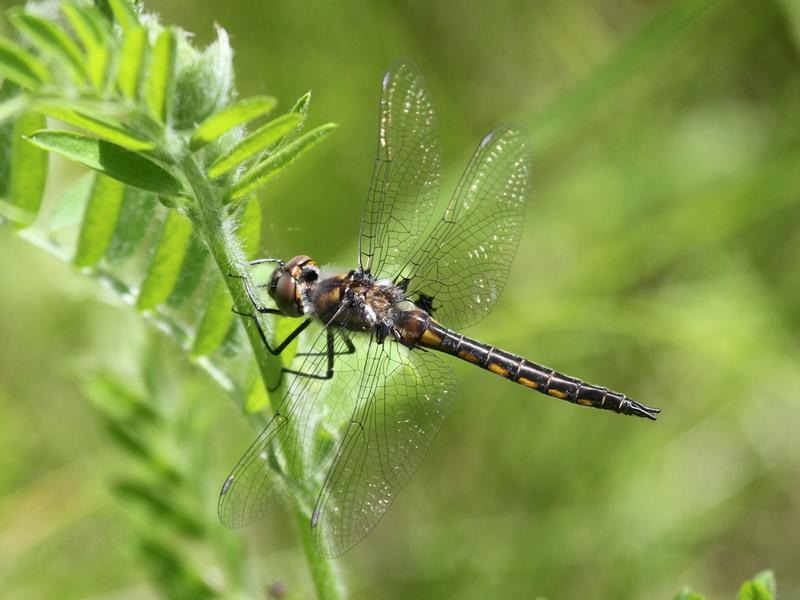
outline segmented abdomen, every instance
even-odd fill
[[[504,378],[547,395],[576,404],[609,410],[617,413],[633,415],[654,419],[660,410],[647,407],[620,393],[565,375],[545,366],[534,363],[524,358],[470,338],[448,329],[429,317],[416,344],[446,353],[476,365]]]

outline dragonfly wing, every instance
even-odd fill
[[[366,536],[390,506],[396,494],[418,469],[450,409],[455,383],[451,370],[435,355],[405,348],[397,344],[371,345],[371,358],[360,388],[359,401],[345,430],[334,460],[329,470],[312,517],[313,538],[318,551],[327,556],[338,556]]]
[[[378,149],[370,188],[362,215],[359,248],[359,266],[377,275],[392,273],[411,250],[430,221],[438,196],[441,178],[441,149],[435,113],[425,78],[416,66],[408,60],[401,60],[392,65],[383,80],[380,108]]]
[[[522,231],[526,201],[531,187],[532,156],[527,135],[519,126],[507,125],[496,129],[484,138],[474,153],[440,221],[408,262],[396,275],[396,280],[407,279],[409,296],[413,299],[416,293],[431,297],[435,316],[449,327],[462,328],[475,324],[488,314],[504,288]]]
[[[332,330],[335,378],[331,379],[318,379],[291,375],[286,391],[268,424],[239,461],[223,485],[218,504],[219,516],[224,525],[232,528],[244,526],[263,517],[274,509],[289,489],[298,492],[296,488],[311,479],[330,462],[335,446],[323,420],[330,417],[330,410],[342,414],[340,404],[353,405],[360,374],[360,366],[354,363],[355,354],[348,354],[348,341],[338,330]],[[312,343],[302,349],[309,354],[295,358],[292,368],[307,374],[326,375],[328,367],[328,330],[318,327],[316,333],[311,335]],[[325,405],[318,401],[323,394],[336,399],[336,403]]]

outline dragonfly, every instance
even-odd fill
[[[513,124],[497,127],[480,141],[440,218],[434,219],[442,176],[440,139],[428,85],[419,69],[407,59],[391,66],[382,81],[377,152],[371,183],[361,219],[357,268],[324,277],[316,261],[302,254],[287,261],[273,258],[258,259],[248,265],[274,264],[270,279],[264,285],[275,306],[265,306],[248,275],[243,277],[254,311],[242,314],[254,322],[266,348],[274,355],[281,354],[302,332],[310,341],[285,369],[287,384],[270,420],[222,485],[218,508],[221,521],[230,528],[246,525],[271,512],[286,493],[302,494],[305,487],[297,482],[321,481],[308,501],[313,544],[322,556],[338,556],[366,537],[422,462],[455,400],[455,378],[443,355],[457,358],[542,394],[579,405],[655,420],[660,409],[648,407],[620,393],[572,377],[460,333],[485,317],[496,304],[505,286],[522,231],[525,206],[531,187],[532,156],[525,129]],[[269,314],[303,320],[284,340],[270,342],[260,317]]]

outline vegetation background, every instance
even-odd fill
[[[296,2],[149,0],[147,9],[211,42],[216,21],[232,35],[239,92],[275,94],[285,105],[312,88],[315,118],[341,124],[333,137],[263,192],[265,254],[286,257],[306,252],[325,264],[354,264],[358,221],[374,158],[379,82],[388,63],[407,55],[427,74],[439,113],[450,189],[482,134],[500,122],[515,120],[529,127],[537,159],[525,233],[506,291],[495,311],[469,333],[549,366],[626,392],[665,411],[656,424],[583,409],[540,396],[458,363],[459,401],[423,466],[373,534],[338,562],[353,598],[666,598],[688,583],[714,597],[732,597],[742,580],[768,565],[776,571],[783,598],[800,594],[800,448],[796,434],[800,420],[800,273],[796,258],[800,252],[800,6],[792,0],[722,0],[537,2]],[[224,393],[131,310],[114,302],[93,282],[10,234],[0,235],[0,596],[9,598],[150,597],[159,594],[143,561],[141,533],[149,528],[147,512],[132,514],[109,487],[125,461],[86,398],[98,368],[134,377],[139,355],[148,354],[151,372],[172,382],[164,402],[204,425],[181,442],[198,467],[197,519],[214,522],[217,489],[252,434]],[[305,564],[285,515],[277,514],[243,531],[214,535],[241,539],[266,588],[279,582],[297,599],[312,594]],[[204,578],[215,580],[214,561],[208,556]]]

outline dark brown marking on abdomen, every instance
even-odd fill
[[[476,365],[504,378],[552,397],[580,405],[609,410],[617,413],[632,415],[654,419],[660,410],[644,406],[621,393],[611,391],[603,387],[584,382],[500,349],[470,338],[448,329],[426,315],[423,332],[419,332],[415,344],[423,347],[441,351]]]

